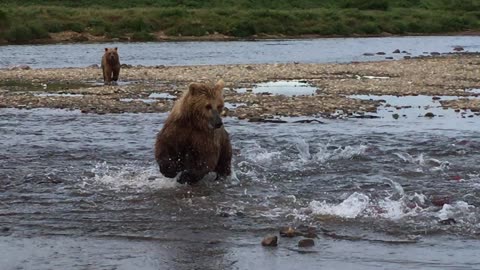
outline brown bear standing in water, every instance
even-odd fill
[[[227,176],[231,174],[231,164],[232,150],[229,135],[224,128],[220,115],[224,107],[223,91],[224,83],[221,79],[213,86],[205,84],[195,83],[190,84],[189,88],[175,104],[162,129],[157,136],[155,147],[155,156],[161,172],[165,177],[174,178],[178,173],[182,173],[177,181],[182,184],[187,183],[191,184],[197,182],[210,172],[216,172],[218,176]]]
[[[113,80],[113,82],[117,82],[120,70],[120,64],[118,52],[118,48],[116,47],[114,48],[105,48],[105,52],[102,58],[101,65],[103,72],[104,84],[110,84]]]

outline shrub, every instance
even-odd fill
[[[48,38],[49,36],[47,31],[40,25],[16,25],[10,29],[6,35],[6,37],[7,41],[15,43],[20,43],[30,41],[35,39],[44,38]]]
[[[154,41],[155,39],[155,37],[150,33],[143,31],[141,32],[136,32],[132,35],[131,39],[134,41]]]
[[[234,24],[229,32],[230,35],[237,37],[248,37],[256,34],[257,33],[254,25],[251,21],[246,21],[242,20]]]
[[[389,1],[387,0],[343,0],[343,2],[341,5],[342,8],[357,8],[363,10],[387,10],[389,7]]]

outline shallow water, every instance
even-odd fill
[[[400,59],[407,55],[412,56],[426,55],[432,52],[451,53],[456,46],[462,46],[468,52],[480,52],[480,36],[415,36],[413,37],[353,38],[331,38],[304,40],[280,40],[209,42],[158,42],[136,43],[74,44],[39,45],[18,45],[0,46],[0,68],[15,65],[27,65],[36,68],[84,67],[94,64],[99,64],[105,47],[118,47],[122,64],[151,66],[162,65],[185,65],[286,63],[296,62],[307,63],[327,63],[359,61],[374,61],[383,60],[387,57]],[[397,54],[392,53],[397,49],[408,52]],[[384,52],[386,55],[376,55],[377,52]],[[373,53],[373,56],[365,56],[364,53]]]
[[[165,119],[166,114],[93,115],[72,111],[41,109],[28,110],[0,109],[0,122],[0,263],[8,269],[190,269],[318,269],[321,265],[327,269],[430,269],[437,268],[460,269],[476,269],[480,261],[475,252],[479,249],[480,170],[478,166],[480,155],[480,118],[440,118],[408,117],[396,121],[390,118],[369,119],[323,120],[327,124],[258,124],[227,118],[224,123],[230,133],[234,149],[234,177],[216,183],[212,176],[195,186],[183,186],[161,176],[153,160],[153,147],[155,135]],[[278,248],[263,248],[259,243],[266,234],[276,234],[281,226],[316,225],[319,236],[314,247],[307,249],[297,248],[296,243],[301,238],[281,239]],[[447,218],[455,218],[456,224],[443,225],[438,222]]]
[[[428,96],[424,95],[412,96],[375,95],[351,95],[350,98],[366,100],[375,100],[382,101],[382,106],[379,107],[376,114],[381,117],[398,119],[405,118],[413,118],[424,117],[428,113],[432,113],[436,117],[446,118],[440,121],[446,125],[452,125],[453,128],[460,128],[461,122],[456,122],[454,119],[479,116],[470,110],[456,110],[442,107],[440,101],[457,100],[461,98],[466,99],[480,99],[476,96],[467,96],[463,97],[451,96]]]
[[[282,80],[278,81],[274,81],[259,83],[255,85],[251,88],[241,88],[235,89],[236,92],[241,93],[249,92],[257,94],[259,93],[262,94],[284,95],[288,96],[313,95],[317,92],[317,88],[304,81],[294,80]]]

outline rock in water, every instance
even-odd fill
[[[277,236],[273,236],[269,235],[264,238],[261,243],[263,247],[264,246],[268,246],[273,247],[277,246],[278,237]]]
[[[447,218],[449,219],[441,220],[439,222],[440,224],[445,225],[452,225],[457,223],[455,219],[451,218]]]
[[[299,241],[298,244],[299,247],[311,247],[315,245],[314,240],[312,239],[303,239]]]

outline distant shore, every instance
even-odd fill
[[[243,37],[243,38],[218,34],[214,34],[202,36],[167,36],[162,33],[151,33],[156,38],[147,42],[189,42],[196,41],[201,42],[218,41],[222,42],[237,41],[251,41],[274,40],[291,40],[314,39],[347,38],[371,38],[394,37],[425,36],[480,36],[480,32],[474,31],[464,31],[462,32],[455,32],[428,34],[420,33],[410,33],[399,35],[394,35],[389,33],[385,33],[373,35],[359,35],[357,34],[348,36],[336,35],[302,35],[296,36],[274,35],[257,35],[247,38]],[[128,37],[118,38],[113,38],[105,36],[96,36],[86,33],[79,33],[71,31],[65,31],[58,33],[51,33],[48,38],[36,39],[18,43],[11,43],[4,40],[0,40],[0,46],[15,45],[36,45],[59,44],[98,43],[131,42],[146,42],[141,40],[134,40]]]

